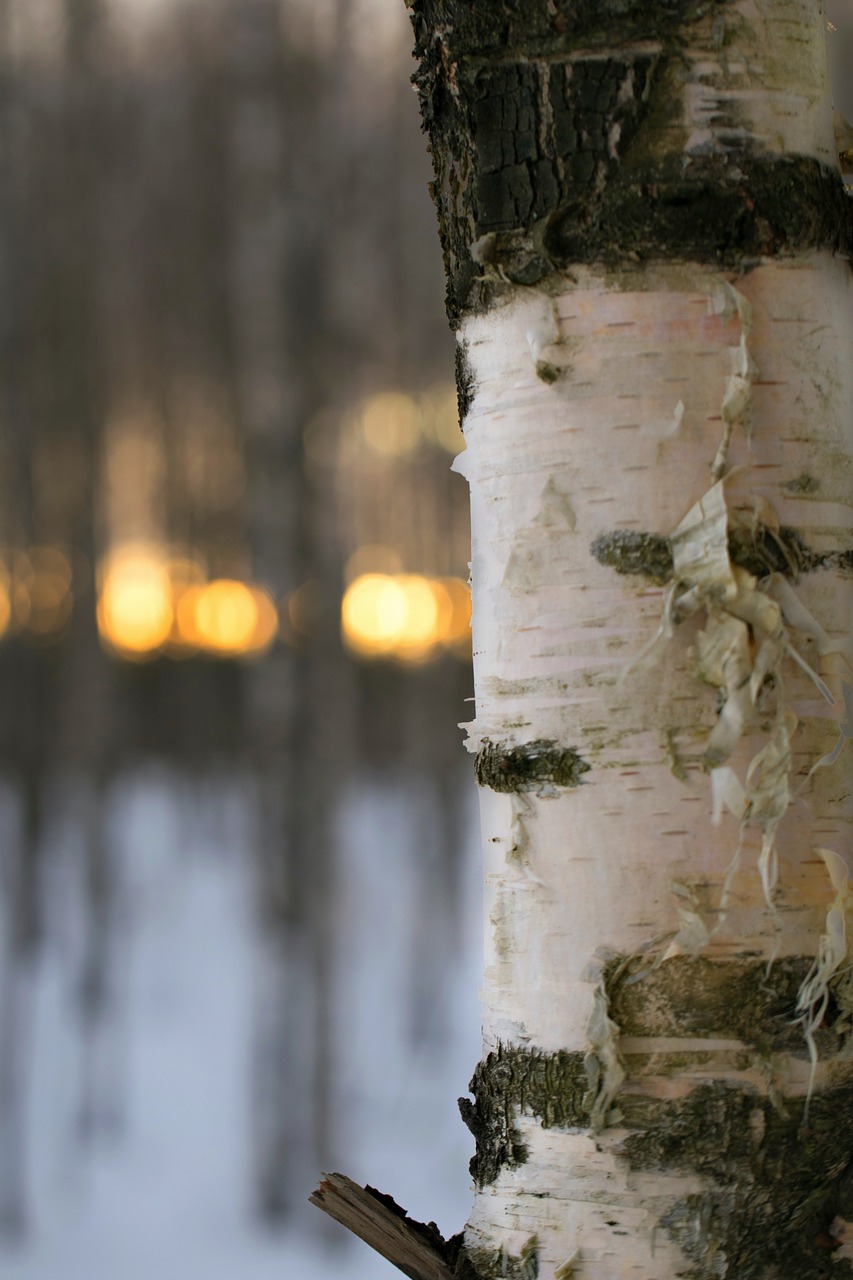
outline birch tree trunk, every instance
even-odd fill
[[[795,0],[412,0],[422,110],[431,145],[467,449],[457,464],[471,483],[476,721],[468,728],[481,795],[487,914],[483,1058],[462,1108],[476,1137],[476,1201],[455,1266],[458,1275],[598,1280],[805,1280],[853,1275],[853,1101],[849,747],[840,720],[853,607],[851,211],[840,179],[828,90],[823,5]]]

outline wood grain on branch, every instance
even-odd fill
[[[310,1201],[363,1240],[412,1280],[453,1280],[453,1270],[448,1264],[447,1245],[434,1223],[424,1224],[410,1219],[404,1210],[390,1197],[370,1187],[361,1187],[339,1172],[325,1175],[317,1190],[310,1196]]]

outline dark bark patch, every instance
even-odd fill
[[[729,556],[733,564],[745,569],[759,579],[773,571],[795,579],[802,573],[811,571],[822,567],[822,558],[809,548],[799,531],[787,526],[774,530],[763,524],[758,523],[749,527],[735,527],[730,529],[728,539]]]
[[[591,767],[574,747],[566,748],[551,740],[537,740],[523,745],[511,746],[506,743],[492,743],[486,738],[475,759],[475,774],[478,785],[504,793],[537,791],[551,787],[569,788],[581,785],[583,776]]]
[[[816,478],[805,472],[804,471],[801,475],[785,483],[783,487],[790,492],[807,495],[813,494],[819,490],[820,484]]]
[[[592,543],[590,549],[593,556],[600,564],[613,569],[619,574],[643,576],[660,585],[664,584],[671,580],[673,572],[673,559],[669,539],[662,535],[626,530],[617,530],[611,533],[599,535]]]
[[[853,573],[853,550],[827,552],[814,557],[814,568],[834,569],[844,574]]]
[[[701,1175],[706,1188],[681,1199],[661,1218],[661,1225],[683,1250],[691,1265],[684,1280],[833,1280],[853,1276],[849,1262],[832,1262],[831,1224],[847,1208],[853,1177],[848,1171],[853,1151],[853,1081],[814,1095],[809,1104],[731,1082],[715,1082],[696,1088],[682,1099],[662,1101],[624,1089],[617,1098],[623,1125],[632,1131],[618,1149],[632,1169]],[[760,1060],[770,1062],[774,1054],[808,1056],[800,1027],[795,1023],[797,996],[811,962],[806,956],[778,959],[768,974],[764,959],[720,961],[680,956],[638,977],[644,962],[613,963],[606,978],[610,1015],[618,1022],[622,1036],[713,1037],[740,1041]],[[843,1045],[832,1027],[834,1011],[831,1007],[817,1037],[821,1059],[837,1056]]]
[[[472,1177],[480,1188],[494,1182],[503,1166],[515,1167],[527,1161],[528,1153],[514,1122],[518,1113],[535,1116],[544,1128],[588,1126],[591,1106],[588,1076],[584,1066],[584,1054],[561,1052],[549,1054],[537,1050],[499,1045],[477,1068],[469,1085],[474,1101],[464,1097],[459,1100],[460,1114],[476,1139],[476,1153],[469,1166]]]
[[[539,1274],[538,1245],[537,1237],[533,1235],[525,1243],[519,1255],[508,1254],[504,1249],[494,1250],[462,1247],[456,1266],[455,1280],[536,1280]]]
[[[553,214],[543,245],[550,260],[557,267],[596,262],[613,266],[645,260],[672,259],[734,267],[745,267],[764,257],[783,256],[817,247],[850,253],[853,243],[853,218],[840,174],[807,157],[772,158],[761,155],[740,155],[736,164],[724,156],[693,158],[686,167],[671,160],[615,175],[602,194],[578,205],[574,202]]]
[[[653,2],[519,3],[470,4],[461,0],[416,0],[412,10],[420,66],[415,78],[435,164],[435,197],[448,282],[448,311],[454,322],[466,311],[484,310],[510,284],[535,285],[582,263],[619,267],[645,260],[684,260],[743,269],[765,256],[793,254],[814,247],[853,252],[853,220],[840,173],[804,156],[775,157],[758,150],[733,117],[727,153],[684,158],[682,128],[683,44],[696,23],[708,43],[714,11],[732,7],[724,3]],[[658,53],[635,45],[644,38],[657,42]],[[598,36],[614,53],[597,52]]]
[[[661,1074],[661,1055],[631,1054],[634,1074],[618,1094],[619,1128],[629,1131],[615,1150],[632,1171],[659,1171],[702,1178],[702,1191],[687,1193],[666,1211],[659,1223],[689,1259],[684,1280],[851,1280],[853,1269],[847,1260],[833,1261],[832,1222],[853,1217],[853,1082],[848,1061],[837,1054],[841,1043],[829,1025],[821,1031],[821,1057],[836,1055],[833,1087],[806,1101],[758,1091],[754,1085],[724,1080],[699,1085],[684,1097],[661,1100],[633,1087],[645,1072]],[[807,1056],[801,1032],[794,1024],[797,994],[812,960],[806,956],[781,959],[767,972],[764,958],[717,961],[678,957],[650,971],[647,959],[614,958],[603,972],[609,1011],[623,1036],[737,1040],[751,1065],[791,1053]],[[477,1139],[471,1174],[481,1188],[495,1181],[503,1167],[519,1166],[529,1157],[516,1121],[521,1114],[535,1117],[544,1128],[589,1129],[592,1112],[584,1053],[547,1053],[528,1047],[499,1046],[478,1067],[469,1086],[475,1100],[460,1099],[460,1111]],[[693,1048],[680,1055],[682,1071],[694,1061],[707,1070],[713,1056]]]
[[[468,343],[463,341],[457,341],[455,356],[455,366],[458,408],[460,427],[464,427],[464,423],[473,401],[476,388],[474,373],[469,357]]]
[[[416,53],[428,54],[431,34],[439,29],[447,33],[449,51],[454,58],[505,53],[521,44],[541,54],[566,53],[577,47],[615,46],[628,41],[678,38],[682,27],[727,8],[731,0],[552,0],[521,4],[516,0],[489,0],[489,4],[454,0],[412,0],[411,13],[417,42]]]
[[[686,1195],[665,1213],[660,1224],[690,1260],[691,1267],[682,1273],[687,1280],[837,1280],[853,1277],[850,1260],[833,1260],[832,1223],[847,1211],[851,1195],[853,1139],[853,1083],[813,1096],[806,1111],[803,1100],[769,1101],[740,1086],[718,1083],[700,1086],[683,1099],[663,1102],[627,1095],[619,1097],[626,1124],[635,1130],[620,1147],[632,1170],[654,1170],[701,1175],[707,1184],[703,1191]]]
[[[810,548],[798,530],[784,525],[777,530],[758,523],[749,527],[734,527],[729,532],[728,549],[731,562],[761,579],[774,571],[796,581],[801,574],[824,570],[853,571],[853,551],[848,550],[819,553]],[[662,535],[630,530],[617,530],[597,537],[590,546],[591,553],[598,562],[620,574],[642,576],[660,585],[672,581],[673,561],[669,539]]]
[[[718,1037],[742,1042],[764,1054],[786,1052],[805,1057],[807,1050],[801,1027],[795,1022],[798,993],[812,962],[809,958],[789,957],[777,960],[768,974],[766,959],[715,961],[700,957],[674,957],[654,970],[641,959],[628,965],[614,963],[611,974],[606,976],[610,1016],[617,1022],[623,1035],[640,1036]],[[822,1054],[837,1051],[840,1046],[830,1031],[820,1031]]]

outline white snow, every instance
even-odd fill
[[[0,1275],[6,1280],[267,1280],[381,1279],[399,1273],[310,1207],[293,1229],[275,1234],[260,1228],[249,1206],[249,1109],[251,1022],[255,957],[248,841],[252,840],[247,787],[197,789],[189,822],[185,789],[161,771],[128,778],[111,797],[111,829],[119,835],[120,926],[111,952],[117,1009],[99,1065],[105,1097],[110,1088],[123,1123],[83,1144],[75,1127],[82,1055],[73,981],[85,932],[79,893],[80,840],[69,823],[55,835],[57,854],[50,859],[48,933],[37,974],[32,1077],[28,1105],[30,1232],[20,1246],[0,1245]],[[481,1051],[478,1001],[480,922],[473,830],[468,830],[465,876],[466,945],[457,955],[447,954],[428,1017],[433,1035],[414,1046],[409,1032],[407,931],[419,905],[419,852],[410,817],[419,800],[412,788],[398,783],[353,790],[341,807],[337,1037],[346,1050],[332,1167],[390,1193],[417,1218],[435,1220],[447,1236],[461,1228],[471,1204],[467,1166],[472,1144],[455,1107]],[[321,1170],[305,1168],[306,1199]],[[436,946],[447,952],[444,932],[436,928]]]

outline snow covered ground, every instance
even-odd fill
[[[310,1207],[296,1228],[276,1234],[261,1230],[249,1207],[249,1114],[251,1023],[255,961],[249,860],[244,852],[251,833],[244,790],[234,787],[211,822],[205,797],[195,797],[196,820],[188,823],[173,780],[161,772],[130,779],[112,800],[113,820],[120,830],[124,909],[113,958],[120,1012],[110,1030],[111,1078],[120,1084],[113,1100],[122,1124],[84,1144],[78,1132],[81,1045],[70,977],[84,934],[75,900],[79,854],[69,833],[50,876],[48,938],[37,975],[33,1017],[33,1068],[28,1103],[31,1154],[27,1174],[32,1219],[27,1239],[17,1247],[0,1246],[0,1275],[6,1280],[301,1280],[380,1280],[399,1273]],[[471,1203],[467,1167],[472,1143],[455,1107],[480,1053],[478,1003],[480,917],[472,803],[463,909],[468,941],[459,954],[448,954],[429,1006],[420,1013],[431,1034],[417,1042],[412,1036],[407,931],[418,912],[422,881],[411,815],[420,800],[410,787],[373,785],[346,798],[340,816],[338,1032],[346,1048],[333,1167],[391,1194],[417,1218],[435,1220],[447,1236],[461,1227]],[[305,1168],[304,1196],[315,1186],[320,1170]],[[435,947],[447,949],[438,928]]]

